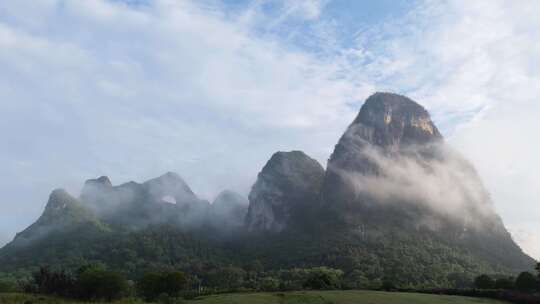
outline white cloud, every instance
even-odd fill
[[[378,168],[378,175],[371,175],[360,172],[350,171],[346,168],[331,168],[343,177],[354,188],[355,194],[364,197],[373,198],[377,203],[388,204],[413,204],[436,214],[442,215],[448,219],[462,224],[472,226],[476,224],[492,224],[493,220],[497,221],[490,198],[476,172],[467,161],[446,145],[442,144],[434,144],[428,147],[422,146],[410,146],[399,155],[388,155],[388,151],[379,150],[363,140],[358,140],[358,134],[366,130],[357,125],[352,125],[345,135],[350,153],[354,153],[357,161],[366,162]],[[420,161],[419,155],[429,155],[433,153],[438,156],[431,159],[423,157]],[[429,227],[435,229],[440,227]]]
[[[288,0],[284,2],[284,12],[285,10],[284,16],[297,16],[303,19],[309,20],[316,19],[321,15],[321,11],[328,1],[318,0],[304,0],[302,1]]]
[[[121,3],[102,1],[47,1],[29,10],[30,1],[2,2],[0,20],[0,109],[3,115],[0,134],[5,142],[0,159],[5,170],[0,180],[8,199],[18,204],[2,206],[0,222],[11,224],[0,229],[21,230],[40,214],[36,202],[44,203],[50,189],[62,186],[76,194],[84,179],[104,174],[111,175],[113,182],[123,182],[129,179],[143,180],[170,170],[178,171],[202,197],[210,198],[225,187],[247,192],[257,173],[269,156],[276,150],[304,149],[322,161],[328,155],[334,141],[355,113],[346,105],[354,100],[360,90],[338,74],[339,66],[284,44],[271,35],[259,37],[244,24],[228,17],[213,8],[186,1],[182,2],[161,0],[146,6],[133,7]],[[301,18],[314,19],[318,13],[318,2],[299,6],[287,3],[291,16],[301,14]]]

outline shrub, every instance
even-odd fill
[[[166,293],[161,293],[157,298],[157,303],[162,304],[180,304],[185,303],[184,299],[177,297],[171,296]]]
[[[341,279],[343,272],[339,270],[323,267],[311,268],[308,279],[304,282],[304,288],[321,290],[330,289],[335,289],[340,287]]]
[[[25,291],[56,295],[63,296],[72,296],[75,288],[76,281],[75,277],[68,273],[64,271],[53,271],[46,267],[41,267],[40,270],[32,274],[32,280],[26,283],[24,289]]]
[[[6,280],[0,280],[0,293],[4,293],[13,292],[17,290],[16,285],[14,282]]]
[[[151,272],[145,274],[137,283],[137,291],[140,296],[149,301],[157,299],[160,295],[165,294],[170,297],[176,297],[180,296],[181,292],[188,288],[188,281],[186,275],[181,272],[169,272],[159,273]]]
[[[395,291],[397,289],[395,285],[392,281],[388,280],[384,280],[382,283],[381,288],[382,290],[389,291]]]
[[[358,270],[352,270],[344,279],[344,285],[343,287],[347,289],[368,289],[371,287],[370,280],[366,277],[362,271]]]
[[[120,298],[125,295],[128,288],[128,284],[125,278],[121,274],[111,271],[96,269],[89,269],[82,272],[79,276],[77,283],[78,296],[81,298],[91,300],[105,300],[109,301]]]
[[[492,289],[495,287],[495,283],[493,279],[489,276],[484,274],[477,277],[474,282],[475,287],[479,289]]]
[[[234,290],[239,288],[243,286],[244,280],[246,277],[246,272],[241,268],[230,266],[228,267],[224,267],[211,270],[208,274],[207,278],[207,282],[209,286],[229,290]]]
[[[500,278],[496,280],[494,285],[496,289],[509,290],[514,288],[514,279],[510,277],[506,278]]]
[[[41,267],[40,270],[32,274],[32,278],[28,281],[21,283],[21,289],[27,293],[36,293],[77,298],[88,300],[105,300],[109,301],[120,298],[126,294],[129,288],[127,280],[120,274],[116,272],[106,270],[104,266],[91,264],[83,266],[74,274],[62,270],[58,271],[54,271],[46,267]]]
[[[263,291],[275,291],[279,290],[280,286],[280,282],[279,279],[272,277],[265,277],[261,280],[259,289]]]
[[[181,272],[165,272],[161,278],[161,282],[163,290],[162,291],[166,293],[170,296],[178,297],[181,291],[186,289],[188,281],[185,274]]]
[[[136,285],[137,293],[143,298],[148,301],[153,301],[160,293],[160,279],[161,277],[159,273],[154,273],[151,272],[144,274],[142,278],[138,281]]]
[[[536,277],[532,274],[528,272],[523,272],[519,274],[519,275],[516,279],[515,284],[515,288],[521,291],[532,291],[532,290],[536,289],[538,282]]]
[[[452,287],[460,289],[471,288],[474,286],[473,277],[469,274],[465,272],[453,272],[455,273],[450,273],[447,277],[447,278],[450,283]]]

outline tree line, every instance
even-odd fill
[[[147,272],[133,280],[129,280],[120,272],[110,270],[101,264],[89,264],[80,267],[74,271],[70,271],[63,269],[53,269],[49,267],[42,267],[25,280],[19,281],[17,285],[10,284],[6,281],[0,281],[0,292],[13,291],[21,291],[25,293],[39,294],[94,301],[111,301],[126,297],[137,297],[149,302],[171,303],[201,295],[224,292],[245,291],[267,291],[313,289],[339,289],[344,288],[345,282],[342,270],[323,267],[305,268],[296,268],[288,270],[281,270],[272,274],[253,270],[248,271],[234,266],[216,268],[208,272],[204,277],[200,277],[175,270],[153,271]]]
[[[540,290],[540,263],[536,267],[538,273],[522,272],[517,277],[484,274],[476,277],[471,283],[456,289],[410,289],[401,286],[390,279],[384,280],[369,278],[361,271],[352,271],[345,273],[339,269],[324,267],[298,268],[264,271],[262,264],[254,260],[248,267],[224,266],[215,267],[196,274],[173,269],[163,269],[145,272],[135,277],[129,277],[124,273],[112,270],[101,264],[86,264],[73,270],[48,267],[41,267],[28,278],[16,284],[12,281],[0,279],[0,292],[19,291],[30,293],[50,295],[76,299],[110,301],[125,297],[136,297],[150,302],[169,303],[202,295],[225,292],[258,291],[323,290],[338,289],[364,289],[413,292],[442,293],[498,298],[510,300],[516,297],[523,299],[524,295],[533,295]]]
[[[540,263],[538,263],[535,268],[537,272],[536,274],[529,272],[521,272],[517,277],[507,276],[492,276],[485,274],[483,274],[475,278],[474,282],[474,286],[479,289],[488,289],[511,290],[515,290],[523,292],[535,292],[540,291]]]

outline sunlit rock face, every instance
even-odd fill
[[[420,105],[407,97],[395,94],[387,93],[376,93],[367,99],[351,126],[355,126],[354,130],[348,130],[355,132],[355,135],[371,143],[382,147],[395,148],[403,145],[418,144],[425,144],[442,139],[441,134],[431,120],[429,113]]]
[[[309,210],[317,206],[320,188],[324,175],[324,169],[318,162],[299,150],[289,152],[278,152],[273,155],[258,175],[257,179],[249,195],[249,209],[246,221],[246,225],[250,231],[257,231],[280,232],[287,228],[294,228],[303,224],[308,217]]]

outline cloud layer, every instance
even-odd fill
[[[349,158],[368,165],[365,169],[357,170],[344,166],[329,167],[344,179],[359,199],[356,203],[363,204],[370,201],[374,201],[378,204],[395,204],[399,205],[408,204],[418,207],[424,213],[415,220],[424,222],[430,229],[437,230],[441,228],[441,218],[466,227],[482,228],[497,221],[494,211],[494,207],[486,190],[474,168],[458,154],[442,142],[437,142],[427,145],[415,146],[409,146],[396,153],[374,146],[367,141],[357,138],[356,130],[364,126],[351,125],[342,140],[346,140]]]
[[[163,0],[135,6],[110,1],[45,1],[35,6],[29,1],[0,3],[0,85],[1,135],[5,143],[0,160],[5,173],[0,184],[10,203],[3,206],[1,222],[13,233],[29,224],[38,215],[50,189],[61,186],[76,194],[85,178],[108,174],[116,184],[131,179],[144,180],[170,170],[178,171],[202,197],[209,198],[225,188],[247,192],[257,172],[276,149],[305,149],[322,159],[329,153],[333,140],[354,114],[346,102],[353,102],[361,89],[337,75],[339,67],[280,41],[273,30],[259,31],[246,16],[263,14],[258,7],[251,7],[240,14],[225,14],[220,6]],[[283,4],[277,12],[282,15],[279,26],[292,18],[316,19],[316,2],[302,6]]]

